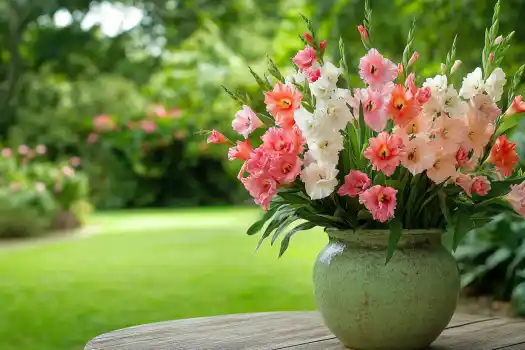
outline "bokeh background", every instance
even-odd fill
[[[354,68],[365,53],[356,28],[363,18],[364,0],[116,0],[0,0],[0,279],[0,350],[46,350],[79,349],[94,336],[118,328],[163,320],[242,312],[313,309],[310,275],[315,256],[327,239],[319,229],[297,234],[287,255],[277,260],[277,250],[265,245],[257,255],[252,254],[258,238],[243,236],[246,229],[260,214],[235,178],[240,164],[227,162],[225,146],[209,147],[200,131],[216,128],[232,136],[231,121],[238,107],[223,91],[221,85],[255,94],[261,94],[247,67],[263,75],[268,54],[284,72],[292,72],[291,58],[302,45],[298,37],[305,29],[300,13],[312,18],[320,37],[328,40],[327,56],[337,63],[339,36],[344,37]],[[457,58],[464,61],[455,82],[480,64],[485,27],[490,25],[495,0],[373,0],[374,45],[395,62],[400,60],[413,17],[418,19],[414,46],[421,55],[416,67],[422,77],[437,74],[457,32]],[[484,229],[469,233],[457,253],[465,284],[463,307],[473,312],[525,315],[525,224],[500,215]],[[501,33],[516,32],[503,66],[509,78],[525,60],[525,0],[502,0]],[[525,129],[522,124],[512,136],[525,157]]]

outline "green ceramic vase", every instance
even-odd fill
[[[370,231],[328,231],[329,242],[319,255],[314,266],[314,293],[317,306],[322,315],[327,326],[347,348],[359,350],[415,350],[427,348],[440,334],[448,324],[456,308],[460,286],[459,275],[455,259],[441,244],[441,231],[421,230],[404,230],[392,259],[385,265],[386,249],[388,241],[388,231],[374,230]]]

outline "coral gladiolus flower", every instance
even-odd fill
[[[511,190],[509,194],[505,196],[506,199],[516,212],[525,217],[525,182],[520,183],[522,184],[516,185],[510,185]]]
[[[302,160],[298,156],[291,154],[286,154],[278,156],[272,158],[270,163],[269,174],[274,178],[281,184],[288,184],[293,182],[299,174],[301,170]]]
[[[367,190],[359,196],[359,200],[372,214],[373,219],[384,223],[394,216],[394,212],[397,202],[396,196],[397,190],[391,187],[385,187],[377,185]]]
[[[404,127],[409,124],[412,119],[417,116],[420,109],[419,105],[413,96],[409,91],[405,90],[404,86],[399,84],[394,87],[389,104],[387,106],[387,110],[388,114],[395,124]]]
[[[282,127],[290,127],[294,125],[294,111],[300,107],[300,102],[303,97],[301,93],[292,87],[281,83],[282,82],[277,82],[273,90],[265,93],[265,98],[264,102],[268,111],[273,115],[278,125]]]
[[[495,144],[491,150],[489,161],[494,164],[497,169],[502,176],[508,176],[512,175],[515,167],[519,162],[519,157],[516,151],[516,143],[509,141],[505,135],[503,135],[498,137]]]
[[[346,175],[344,179],[345,181],[343,185],[339,189],[337,192],[340,196],[348,195],[351,197],[356,197],[364,192],[371,185],[371,181],[368,176],[364,173],[360,171],[356,170],[351,170],[348,175]]]
[[[505,116],[511,116],[516,114],[525,112],[525,101],[522,101],[523,97],[520,95],[515,97],[511,105],[507,110],[505,114],[507,115]]]
[[[305,49],[299,51],[296,55],[292,60],[297,66],[298,67],[300,71],[302,71],[312,66],[312,64],[316,61],[316,57],[315,50],[310,46],[306,46]]]
[[[369,147],[364,151],[364,156],[371,161],[374,169],[381,171],[388,176],[392,175],[396,168],[400,163],[401,159],[404,154],[403,148],[404,148],[402,139],[396,135],[390,135],[386,132],[382,132],[375,138],[371,138],[369,141]]]
[[[229,160],[240,159],[247,161],[246,160],[250,159],[251,152],[253,151],[251,144],[249,139],[246,140],[241,142],[242,141],[237,141],[236,145],[230,148],[228,152],[228,154]]]
[[[397,77],[398,73],[397,66],[392,62],[384,57],[375,49],[370,49],[367,55],[360,59],[359,69],[359,73],[362,80],[373,88],[379,89],[388,82],[392,82]]]
[[[218,144],[223,144],[228,143],[228,140],[223,134],[216,130],[212,130],[211,134],[210,135],[207,139],[207,143]]]
[[[261,175],[253,175],[246,178],[240,179],[253,198],[256,204],[261,206],[264,210],[268,210],[270,202],[273,197],[277,192],[278,185],[275,179],[268,175],[263,174]]]
[[[267,130],[267,131],[261,138],[263,142],[262,147],[268,151],[280,154],[285,154],[287,153],[296,155],[302,152],[304,143],[302,143],[302,139],[300,135],[298,135],[296,129],[291,129],[275,128],[275,127]]]
[[[232,128],[241,135],[248,139],[248,134],[250,134],[256,129],[262,126],[263,124],[252,109],[248,106],[244,105],[242,110],[238,111],[235,115],[235,118],[232,123]]]

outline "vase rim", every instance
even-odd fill
[[[346,242],[350,244],[355,244],[369,246],[374,246],[387,247],[389,243],[389,236],[390,230],[386,229],[373,229],[351,230],[327,229],[326,231],[330,239],[334,239]],[[404,229],[398,242],[398,247],[411,246],[426,242],[440,242],[441,236],[445,231],[442,229]]]
[[[338,236],[343,235],[347,233],[351,234],[364,235],[382,235],[389,234],[390,230],[388,229],[356,229],[358,230],[350,229],[339,229],[329,228],[325,230],[329,235],[334,234]],[[444,233],[446,229],[432,228],[430,229],[403,229],[402,232],[405,235],[434,235],[432,234],[440,235]]]

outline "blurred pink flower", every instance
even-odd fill
[[[147,120],[143,120],[140,122],[140,126],[145,133],[150,134],[154,132],[157,128],[157,126],[155,122],[153,121]]]
[[[9,186],[10,190],[15,191],[15,192],[20,190],[21,189],[21,185],[20,184],[16,182],[11,182]]]
[[[181,110],[177,108],[175,108],[168,110],[163,106],[161,105],[156,105],[154,109],[155,114],[160,118],[168,118],[166,117],[173,118],[179,118],[181,114]]]
[[[100,132],[113,130],[116,126],[115,123],[111,117],[111,116],[103,114],[96,117],[94,119],[93,123],[95,131]]]
[[[30,148],[26,145],[20,145],[18,148],[18,153],[21,155],[28,155],[30,151]]]
[[[81,159],[79,157],[75,156],[70,159],[70,163],[72,167],[76,168],[76,167],[80,166],[81,162]]]
[[[91,144],[92,144],[98,141],[99,137],[100,136],[96,133],[90,133],[87,138],[87,142]]]
[[[64,166],[62,169],[62,173],[67,177],[73,177],[75,174],[75,170],[72,168],[68,166]]]
[[[47,151],[47,147],[44,145],[40,144],[36,146],[35,150],[37,154],[42,155],[46,154]]]
[[[11,157],[12,155],[12,150],[9,148],[4,148],[1,153],[2,157],[7,158]]]

